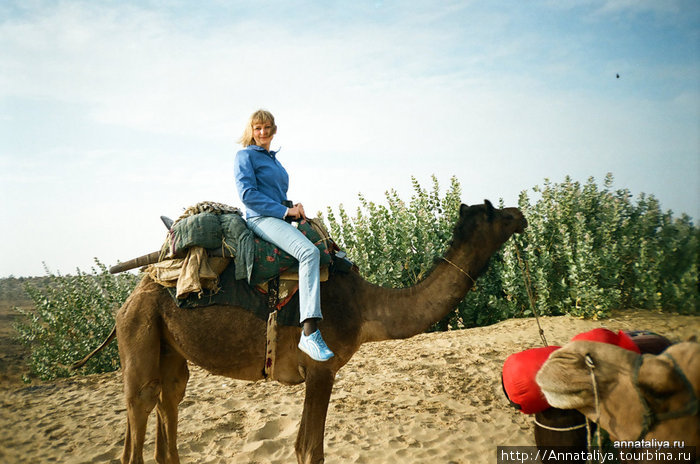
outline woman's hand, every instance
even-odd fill
[[[289,208],[287,213],[287,217],[294,219],[302,219],[307,220],[303,206],[301,203],[297,203],[291,208]]]

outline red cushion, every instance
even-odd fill
[[[502,375],[503,384],[506,394],[511,401],[519,405],[522,413],[531,414],[542,411],[550,407],[535,380],[536,373],[552,352],[559,348],[559,346],[550,346],[546,347],[534,348],[510,355],[504,363]]]
[[[577,335],[572,338],[572,341],[584,340],[600,342],[612,344],[640,354],[640,350],[629,335],[620,330],[616,333],[608,329],[602,328],[597,328]]]

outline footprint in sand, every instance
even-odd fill
[[[288,437],[295,434],[297,425],[298,424],[287,417],[279,418],[266,423],[263,427],[251,434],[250,440],[258,441],[263,440],[277,439],[283,437]]]

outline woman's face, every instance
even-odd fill
[[[269,150],[271,142],[274,136],[273,125],[271,122],[265,122],[257,121],[253,123],[253,136],[256,145]]]

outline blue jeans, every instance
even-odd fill
[[[275,245],[291,255],[299,261],[299,285],[300,323],[309,318],[322,318],[320,303],[320,253],[317,247],[295,227],[280,218],[259,216],[247,219],[248,227],[259,237]]]

